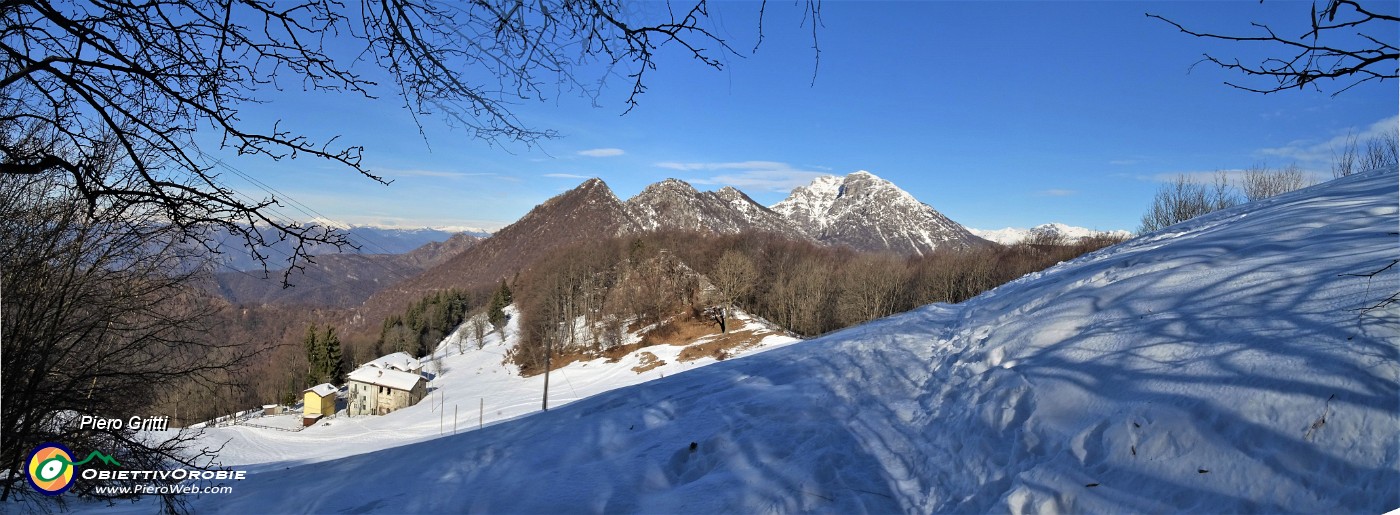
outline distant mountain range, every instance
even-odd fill
[[[347,308],[363,303],[361,320],[371,323],[430,292],[450,288],[468,289],[485,287],[512,276],[540,258],[585,241],[663,230],[682,230],[716,234],[769,233],[783,238],[862,250],[921,255],[940,249],[963,249],[1015,243],[1037,233],[1055,233],[1073,240],[1096,232],[1062,224],[1047,224],[1029,229],[969,230],[885,179],[861,170],[846,176],[821,176],[773,206],[763,206],[733,186],[714,191],[700,191],[682,180],[668,179],[651,185],[624,202],[600,179],[591,179],[540,204],[516,222],[490,235],[455,234],[435,229],[410,230],[360,226],[344,228],[351,240],[362,244],[361,253],[388,255],[320,254],[306,273],[292,278],[297,288],[283,289],[278,283],[240,272],[218,273],[220,293],[234,302],[332,305]],[[241,270],[262,270],[238,251],[226,254],[244,261],[228,265]],[[335,226],[333,222],[319,221],[322,225]]]
[[[456,234],[466,234],[476,238],[483,238],[490,235],[484,231],[456,232],[444,229],[424,228],[397,228],[350,225],[318,218],[309,222],[325,227],[336,229],[345,234],[350,242],[361,247],[358,251],[351,249],[339,249],[329,244],[308,244],[308,253],[319,258],[339,254],[404,254],[428,244],[446,242]],[[262,271],[264,266],[250,255],[241,236],[224,233],[216,238],[215,243],[221,254],[215,258],[223,271]],[[285,264],[286,257],[292,254],[295,242],[281,239],[275,230],[269,227],[257,227],[259,231],[270,244],[260,251],[268,256],[268,267],[274,269]]]
[[[601,179],[593,178],[537,206],[519,220],[423,273],[382,289],[366,300],[361,319],[371,323],[432,291],[451,288],[468,289],[486,287],[519,272],[540,258],[585,241],[663,230],[687,230],[717,234],[765,232],[789,239],[852,247],[859,250],[922,254],[938,248],[956,249],[991,245],[891,183],[867,172],[858,172],[842,177],[822,177],[771,208],[756,203],[749,196],[731,186],[705,193],[678,179],[668,179],[651,185],[624,203]]]
[[[347,308],[358,306],[374,293],[392,284],[414,277],[475,245],[481,238],[470,234],[460,233],[448,236],[444,241],[430,241],[410,251],[397,253],[333,253],[318,255],[299,272],[293,272],[288,279],[293,286],[288,288],[282,286],[282,270],[273,270],[266,274],[258,267],[251,270],[226,270],[213,273],[214,289],[221,297],[235,304],[273,304]]]
[[[967,229],[972,233],[982,238],[1004,245],[1012,245],[1037,235],[1047,235],[1063,237],[1067,242],[1075,242],[1083,238],[1103,234],[1116,237],[1130,237],[1132,232],[1124,230],[1116,230],[1102,231],[1058,223],[1047,223],[1027,229],[1023,228],[1007,228],[991,230],[973,229]]]

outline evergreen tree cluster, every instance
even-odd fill
[[[447,290],[428,295],[411,305],[404,314],[391,316],[384,321],[376,346],[382,353],[405,351],[415,357],[421,357],[431,352],[442,339],[464,321],[469,304],[467,293],[455,290]]]
[[[502,328],[506,322],[508,317],[504,312],[504,308],[513,302],[512,292],[503,279],[491,298],[488,309],[488,320],[492,326],[498,330]]]
[[[309,326],[303,342],[306,353],[308,368],[306,379],[306,386],[308,387],[323,383],[340,384],[344,382],[345,370],[341,345],[340,341],[333,327],[328,325],[322,330],[318,330],[317,325],[313,324]]]

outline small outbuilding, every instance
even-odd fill
[[[335,413],[336,401],[338,390],[335,386],[328,383],[323,383],[304,390],[303,419],[303,425],[309,426],[321,418]]]

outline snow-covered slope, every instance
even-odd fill
[[[289,469],[262,471],[235,485],[234,493],[197,499],[200,513],[301,512],[374,513],[437,512],[626,512],[671,513],[822,511],[836,513],[887,512],[1380,512],[1400,506],[1400,328],[1395,307],[1361,311],[1400,290],[1400,266],[1366,278],[1353,275],[1381,270],[1397,258],[1397,175],[1394,170],[1357,175],[1202,217],[1025,277],[958,306],[934,305],[747,358],[720,363],[585,399],[559,409],[466,433]],[[326,439],[328,450],[346,444]]]
[[[511,319],[502,332],[494,332],[485,336],[480,349],[465,323],[439,345],[436,353],[442,368],[441,372],[432,358],[424,358],[424,373],[430,377],[429,396],[418,404],[384,416],[347,416],[342,409],[338,416],[296,433],[268,429],[274,427],[292,428],[300,426],[300,414],[253,418],[244,424],[206,429],[201,444],[224,448],[218,457],[222,465],[255,472],[329,460],[432,439],[453,431],[455,417],[459,433],[540,411],[544,376],[521,377],[516,366],[504,363],[506,352],[518,343],[520,315],[512,305],[505,310]],[[641,348],[611,363],[603,359],[568,364],[553,371],[549,404],[552,409],[599,393],[716,363],[712,355],[683,360],[679,359],[684,347],[664,344]],[[742,357],[799,341],[738,310],[730,332],[754,331],[745,347],[729,350],[729,356]],[[626,334],[624,344],[634,344],[642,338],[636,334]],[[714,337],[701,337],[692,346],[714,341]]]
[[[956,249],[988,244],[966,229],[892,183],[865,171],[858,171],[844,177],[826,176],[816,178],[809,186],[795,188],[791,195],[771,208],[813,239],[824,243],[849,246],[861,250],[888,251],[923,255],[937,248]]]
[[[984,239],[1005,245],[1013,245],[1027,239],[1034,235],[1044,235],[1059,236],[1072,243],[1084,238],[1106,233],[1110,236],[1126,238],[1132,236],[1130,231],[1122,230],[1100,231],[1056,222],[1052,222],[1027,229],[1010,227],[992,230],[968,228],[971,233]]]

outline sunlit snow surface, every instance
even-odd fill
[[[1397,250],[1397,175],[1393,170],[1359,175],[1193,220],[1018,280],[961,305],[935,305],[778,349],[603,393],[550,411],[451,436],[388,448],[367,443],[392,417],[364,423],[364,437],[339,436],[316,443],[320,450],[234,484],[234,493],[193,499],[199,513],[614,512],[674,513],[859,512],[1383,512],[1400,506],[1400,330],[1396,308],[1359,312],[1400,290],[1400,265],[1369,278],[1349,275],[1377,271],[1400,256]],[[448,404],[471,400],[474,393],[449,393]],[[437,413],[429,412],[417,424],[438,425]],[[237,453],[282,453],[273,447]]]

